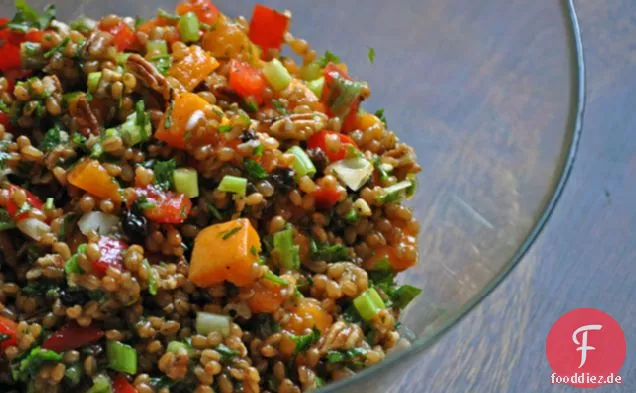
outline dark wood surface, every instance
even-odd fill
[[[622,325],[627,341],[627,357],[621,373],[627,382],[621,386],[606,386],[593,390],[600,392],[636,392],[636,110],[636,4],[631,0],[575,0],[581,26],[587,69],[587,102],[581,144],[573,172],[551,220],[530,251],[504,282],[419,360],[419,365],[409,372],[410,388],[403,391],[458,392],[575,392],[575,388],[550,385],[550,369],[545,356],[545,339],[552,324],[565,312],[580,307],[594,307],[609,313]]]

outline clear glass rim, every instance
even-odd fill
[[[571,85],[571,98],[570,109],[567,122],[570,144],[564,150],[560,176],[553,189],[552,197],[546,202],[540,218],[519,248],[491,281],[484,288],[450,316],[440,329],[428,335],[421,337],[414,341],[410,347],[378,364],[364,370],[349,378],[328,384],[323,388],[319,389],[318,393],[330,393],[353,386],[373,374],[398,364],[432,346],[470,311],[495,289],[508,275],[524,256],[537,239],[552,215],[566,185],[575,161],[582,128],[585,105],[585,71],[582,40],[575,8],[572,0],[561,0],[562,15],[566,19],[565,23],[567,30],[570,62],[570,66],[573,70]]]

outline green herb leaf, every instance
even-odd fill
[[[169,74],[169,70],[172,65],[172,56],[168,55],[160,55],[162,56],[157,56],[150,58],[150,60],[154,65],[157,70],[162,74],[167,76]]]
[[[222,133],[227,133],[231,131],[232,131],[233,127],[231,124],[222,124],[224,125],[220,125],[218,131]]]
[[[244,168],[246,171],[248,176],[258,179],[263,179],[267,177],[268,173],[264,169],[259,163],[255,161],[247,158],[244,162]]]
[[[139,213],[143,214],[144,210],[154,208],[156,207],[156,203],[150,202],[146,196],[142,196],[138,198],[133,202],[132,210]]]
[[[50,23],[55,17],[56,13],[56,9],[54,5],[50,5],[44,8],[44,14],[39,14],[33,7],[28,4],[26,0],[16,0],[15,3],[17,12],[14,17],[6,26],[12,30],[25,33],[31,28],[35,28],[40,30],[44,30],[48,27]]]
[[[89,33],[94,30],[98,26],[96,21],[85,16],[81,16],[71,22],[70,27],[72,29],[80,32],[85,34]]]
[[[376,54],[376,52],[374,48],[369,48],[368,53],[368,58],[371,64],[373,64],[375,60]]]
[[[340,59],[338,56],[331,52],[327,50],[324,55],[324,56],[319,59],[318,59],[317,63],[319,64],[321,68],[324,68],[327,64],[332,63],[336,64],[340,63]]]
[[[62,53],[70,41],[70,37],[66,37],[59,45],[53,47],[44,53],[44,58],[48,58],[52,57],[55,53]]]
[[[373,163],[375,168],[378,172],[380,175],[380,179],[384,181],[388,179],[390,175],[388,171],[384,168],[381,158],[377,156],[373,159]]]
[[[259,109],[258,103],[254,100],[252,99],[246,99],[244,102],[244,107],[247,112],[252,113],[257,112]]]
[[[5,209],[0,208],[0,232],[11,229],[15,228],[15,223],[8,213]]]
[[[264,278],[270,281],[282,286],[286,286],[289,285],[288,281],[287,281],[280,277],[270,271],[269,270],[266,274],[265,272]]]
[[[260,157],[262,156],[264,151],[264,147],[262,143],[261,143],[254,149],[253,154],[256,157]]]
[[[6,113],[6,114],[10,114],[11,113],[11,109],[4,101],[0,100],[0,111]]]
[[[353,207],[345,217],[345,220],[350,223],[354,223],[358,221],[360,217],[356,209],[354,208]]]
[[[383,108],[376,110],[374,114],[377,117],[384,123],[385,127],[387,126],[387,121],[385,115],[385,109]]]
[[[349,112],[354,103],[360,96],[360,94],[364,85],[360,82],[347,79],[340,74],[334,72],[328,83],[329,90],[329,95],[327,98],[327,104],[336,116],[345,117]]]
[[[173,113],[174,105],[174,101],[171,101],[168,106],[167,111],[166,109],[166,114],[164,122],[164,126],[166,129],[170,129],[172,125],[173,121],[172,115]]]
[[[241,227],[237,227],[223,232],[221,232],[221,236],[224,241],[241,230]]]
[[[27,382],[32,378],[34,378],[37,373],[44,364],[48,362],[58,362],[62,360],[62,355],[54,351],[40,348],[42,347],[37,346],[30,351],[28,355],[19,362],[19,363],[12,367],[12,376],[15,381]]]
[[[49,129],[45,135],[40,145],[40,149],[46,152],[53,150],[56,147],[68,143],[69,139],[68,133],[62,130],[59,124],[56,124],[53,128]]]
[[[160,7],[157,11],[157,16],[161,18],[173,21],[179,21],[180,19],[180,17],[174,14],[172,14],[161,8]]]
[[[294,355],[304,351],[310,348],[311,346],[319,341],[321,335],[320,331],[314,326],[311,333],[302,336],[290,335],[291,339],[294,341],[295,345]]]
[[[79,256],[86,253],[87,246],[85,243],[78,246],[77,251],[74,255],[65,262],[64,269],[66,274],[80,274],[84,272],[79,265]]]
[[[150,264],[146,258],[142,263],[148,272],[148,292],[153,296],[157,295],[158,289],[158,279],[159,279],[157,271]]]
[[[327,363],[334,364],[338,363],[342,363],[350,361],[356,358],[366,356],[368,350],[364,348],[353,348],[348,350],[340,351],[329,351],[326,358]]]
[[[223,344],[219,344],[215,349],[220,355],[221,353],[221,360],[223,363],[227,363],[233,360],[233,358],[241,354],[237,351],[231,349],[225,345]]]
[[[155,164],[153,169],[154,173],[154,183],[165,190],[170,190],[173,186],[173,174],[176,167],[176,158],[171,159],[166,161],[157,161]]]
[[[347,261],[351,259],[351,256],[347,247],[341,244],[323,244],[321,245],[314,242],[315,246],[315,250],[312,254],[313,260],[323,260],[329,262],[334,262]]]
[[[207,204],[208,212],[212,214],[217,220],[221,221],[225,221],[226,219],[226,215],[212,204],[208,202]]]
[[[277,112],[282,115],[286,115],[289,113],[281,101],[277,100],[273,100],[272,103],[272,105]]]
[[[403,285],[395,290],[389,295],[392,302],[394,306],[403,309],[416,297],[421,294],[422,290],[413,286],[409,285]]]

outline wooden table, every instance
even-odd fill
[[[411,391],[455,392],[574,392],[575,388],[550,385],[551,371],[545,356],[545,339],[552,324],[565,312],[580,307],[598,308],[610,314],[621,324],[627,338],[627,357],[621,373],[627,382],[622,386],[604,386],[593,391],[604,392],[636,392],[636,109],[636,4],[631,0],[575,0],[583,37],[587,75],[587,100],[582,137],[576,162],[569,181],[553,215],[544,231],[521,262],[499,287],[422,357],[418,366],[409,372],[413,381],[426,381],[427,390],[415,389]]]

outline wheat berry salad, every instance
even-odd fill
[[[417,263],[418,224],[404,201],[415,193],[415,175],[420,171],[413,150],[388,129],[383,110],[367,111],[362,107],[371,90],[330,51],[320,55],[289,32],[291,14],[257,4],[250,19],[225,16],[208,0],[189,0],[149,18],[109,15],[98,20],[82,17],[67,24],[56,19],[54,5],[37,11],[24,0],[16,0],[16,14],[0,20],[0,392],[169,393],[308,392],[382,361],[403,340],[398,332],[400,313],[421,289],[395,283],[396,275]]]

